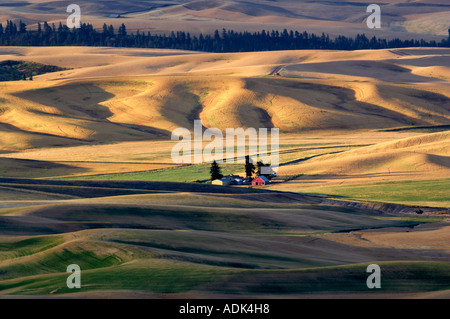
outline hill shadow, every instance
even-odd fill
[[[246,88],[264,95],[271,94],[277,96],[282,96],[294,99],[307,105],[323,110],[343,112],[341,121],[335,125],[335,129],[375,128],[389,128],[394,127],[397,122],[402,126],[421,124],[426,121],[418,123],[417,119],[408,116],[402,113],[396,112],[377,105],[357,100],[355,91],[346,88],[328,85],[324,84],[310,83],[288,79],[276,78],[246,78]],[[311,98],[306,101],[302,93],[306,91],[317,91],[319,96],[332,95],[335,102],[323,101]],[[355,123],[355,115],[364,116],[368,119],[362,123]],[[369,118],[375,118],[379,120],[375,122]]]
[[[327,73],[342,75],[362,77],[366,77],[388,82],[402,82],[407,83],[436,81],[437,79],[413,74],[410,69],[396,64],[383,61],[356,60],[354,61],[335,61],[329,62],[307,63],[298,64],[286,67],[287,70],[300,72]]]
[[[187,128],[190,131],[194,131],[194,120],[200,120],[200,114],[204,111],[204,106],[201,101],[201,96],[192,92],[189,84],[183,81],[174,85],[172,91],[177,94],[173,97],[167,97],[164,102],[161,108],[161,114],[179,127]],[[179,114],[180,113],[184,115],[183,117],[177,116],[173,116],[175,112]],[[208,128],[202,122],[202,130],[204,131]],[[182,102],[183,108],[178,107]],[[176,110],[174,107],[175,104]]]
[[[80,83],[68,84],[47,88],[37,89],[20,92],[13,95],[19,98],[43,105],[55,108],[62,113],[48,112],[44,109],[30,108],[28,111],[38,115],[45,116],[58,117],[71,120],[82,120],[85,128],[94,132],[106,130],[100,126],[106,125],[115,132],[121,132],[120,138],[112,138],[118,135],[111,135],[111,142],[124,141],[144,140],[162,138],[169,136],[169,132],[149,126],[116,122],[109,121],[109,118],[114,115],[108,107],[101,104],[115,97],[115,95],[106,91],[94,83],[87,83]],[[73,121],[72,125],[77,126],[76,121]]]
[[[50,161],[34,160],[26,159],[4,158],[0,157],[0,162],[1,164],[0,175],[11,177],[16,177],[14,172],[17,172],[17,176],[24,176],[28,171],[28,176],[51,178],[72,173],[83,173],[88,172],[88,169],[78,167],[60,163]]]

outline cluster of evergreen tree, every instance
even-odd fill
[[[262,174],[262,167],[267,166],[265,167],[270,167],[271,165],[270,164],[266,164],[261,161],[257,161],[256,167],[250,160],[250,156],[246,154],[245,159],[245,164],[244,168],[245,168],[246,177],[250,177],[251,178],[255,173],[257,177],[258,176],[264,176],[268,178],[268,179],[272,179],[273,175],[274,174]],[[210,172],[211,180],[220,179],[224,176],[223,175],[221,171],[221,169],[217,162],[214,160],[211,164],[210,168]]]
[[[270,32],[263,30],[259,32],[239,32],[223,29],[221,33],[217,30],[212,34],[191,36],[189,32],[179,31],[167,35],[163,34],[159,35],[137,31],[136,33],[128,33],[124,23],[116,31],[113,26],[104,24],[102,30],[97,30],[90,24],[83,23],[80,28],[70,29],[61,23],[57,26],[54,24],[50,25],[46,22],[38,24],[38,29],[33,31],[27,30],[27,25],[20,20],[18,27],[14,22],[9,20],[4,27],[0,23],[0,46],[97,46],[120,47],[149,48],[162,48],[214,52],[240,52],[286,50],[315,49],[343,50],[376,49],[411,47],[450,47],[450,34],[448,39],[444,39],[440,42],[420,40],[382,39],[374,37],[370,38],[359,34],[354,38],[341,35],[333,39],[323,33],[319,36],[311,33],[285,30],[281,32],[274,30]]]
[[[44,74],[50,72],[62,71],[66,69],[55,66],[42,64],[33,62],[7,60],[0,62],[0,81],[9,81],[33,79],[33,75],[37,75]]]

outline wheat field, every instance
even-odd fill
[[[23,60],[55,65],[69,70],[36,76],[33,80],[0,83],[0,295],[99,298],[117,297],[168,298],[224,296],[294,298],[312,297],[423,298],[449,298],[448,236],[450,121],[450,49],[413,49],[354,51],[291,51],[224,54],[150,49],[67,47],[44,48],[1,47],[0,60]],[[171,151],[177,141],[171,140],[171,132],[180,126],[192,131],[194,119],[201,119],[204,128],[280,128],[280,168],[271,185],[260,187],[222,187],[200,182],[208,179],[208,165],[182,165],[172,162]],[[384,290],[370,293],[365,285],[367,264],[377,262],[383,269]],[[74,293],[65,286],[65,266],[78,262],[83,270],[83,290]],[[222,166],[231,172],[243,174],[244,165]]]

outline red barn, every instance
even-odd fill
[[[271,182],[264,176],[260,176],[256,178],[252,181],[252,185],[256,186],[265,185],[269,184]]]

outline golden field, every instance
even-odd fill
[[[349,176],[356,181],[368,176],[377,180],[404,179],[449,178],[448,133],[440,132],[430,133],[406,128],[417,127],[439,127],[450,123],[449,101],[450,49],[413,49],[345,52],[335,51],[297,51],[218,54],[162,50],[97,48],[23,48],[11,47],[0,50],[2,59],[17,59],[56,64],[71,70],[37,76],[34,81],[3,82],[0,88],[1,109],[0,120],[2,161],[11,167],[34,164],[18,160],[48,161],[45,171],[50,176],[83,175],[156,169],[173,166],[169,155],[175,142],[170,140],[171,131],[180,126],[193,130],[193,119],[200,119],[207,128],[280,128],[280,176],[306,175],[279,187],[305,186],[301,181],[312,176],[327,184],[326,176],[333,176],[333,183],[338,184]],[[67,172],[52,173],[51,164],[71,167]],[[10,177],[20,177],[20,168],[6,172]],[[281,76],[269,75],[278,68]],[[317,155],[322,156],[295,162],[300,159]]]
[[[1,47],[0,60],[27,60],[71,69],[37,76],[31,81],[1,82],[0,92],[0,294],[24,297],[31,295],[93,298],[136,297],[148,298],[219,297],[264,297],[289,298],[318,297],[349,298],[448,298],[449,258],[448,234],[450,162],[450,49],[412,49],[357,51],[295,51],[222,54],[167,50],[67,47]],[[209,168],[173,164],[171,132],[180,126],[192,130],[194,119],[201,119],[205,128],[280,128],[280,168],[272,184],[261,187],[222,187],[198,182]],[[65,286],[65,266],[78,262],[83,270],[83,288],[76,293]],[[383,270],[383,291],[367,291],[365,267],[370,263],[379,263]],[[231,168],[242,174],[243,166]]]

